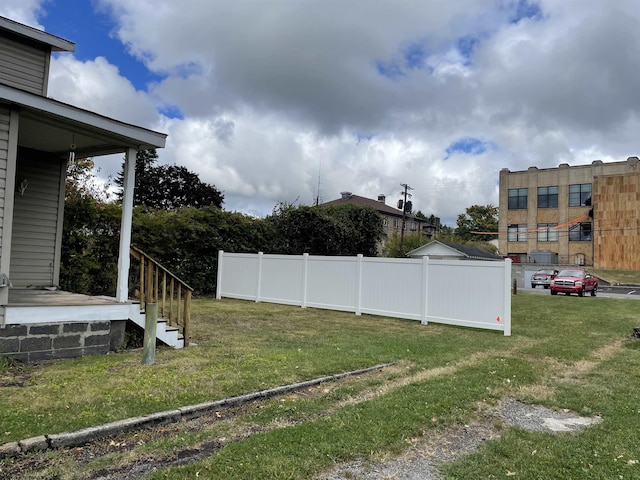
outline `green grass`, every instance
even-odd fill
[[[634,270],[616,270],[594,269],[593,268],[589,270],[600,278],[612,284],[633,285],[640,285],[640,271]]]
[[[512,337],[504,337],[499,333],[378,317],[230,300],[195,300],[192,322],[193,347],[179,351],[160,349],[154,367],[141,366],[141,351],[63,361],[36,367],[19,367],[7,361],[0,362],[0,379],[16,375],[29,376],[25,386],[0,386],[0,402],[11,407],[0,409],[0,434],[5,442],[38,435],[77,429],[122,418],[163,410],[386,362],[397,362],[397,366],[375,375],[349,379],[326,387],[326,392],[266,400],[231,420],[167,438],[150,438],[132,452],[110,456],[109,461],[116,464],[147,455],[170,455],[174,449],[186,449],[211,439],[236,438],[204,461],[156,473],[158,478],[244,478],[310,478],[338,462],[360,458],[373,459],[400,453],[412,439],[474,420],[482,403],[494,403],[506,395],[556,408],[569,408],[586,415],[601,414],[604,422],[577,435],[553,435],[506,428],[501,439],[485,443],[479,451],[445,468],[448,478],[507,478],[507,473],[526,478],[640,478],[639,448],[640,442],[640,341],[629,338],[633,327],[640,325],[639,302],[623,299],[560,297],[519,294],[512,298]],[[79,467],[62,452],[51,454],[49,476],[81,479],[84,471],[103,467],[104,459]]]

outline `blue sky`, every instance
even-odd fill
[[[373,198],[385,193],[389,205],[395,205],[400,183],[412,186],[414,208],[439,216],[449,225],[470,205],[498,204],[497,185],[499,170],[556,167],[559,163],[586,164],[594,160],[619,161],[638,154],[637,133],[640,129],[640,59],[636,52],[640,51],[640,3],[636,0],[470,0],[381,1],[197,0],[2,0],[0,14],[75,42],[76,52],[56,55],[51,67],[49,94],[62,101],[168,134],[167,147],[159,152],[160,162],[182,164],[225,192],[225,208],[260,215],[268,214],[279,201],[311,204],[318,195],[326,201],[338,198],[342,190]],[[103,179],[118,172],[120,159],[98,159]]]
[[[39,19],[47,32],[74,42],[76,46],[75,57],[82,61],[91,60],[99,56],[103,56],[111,63],[117,66],[121,74],[127,78],[137,89],[145,90],[148,83],[154,81],[159,81],[162,77],[149,71],[143,63],[127,53],[125,46],[111,33],[118,25],[106,11],[94,8],[94,2],[83,0],[52,0],[46,6],[46,14]]]

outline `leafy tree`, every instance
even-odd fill
[[[277,253],[290,254],[299,254],[306,253],[318,255],[351,255],[362,254],[368,256],[375,256],[378,242],[383,233],[382,220],[378,213],[371,208],[352,205],[326,206],[297,206],[281,203],[274,210],[271,216],[267,217],[265,221],[271,224],[276,236],[275,248]]]
[[[224,200],[224,194],[214,186],[203,182],[199,179],[198,175],[181,166],[171,165],[157,165],[158,156],[155,149],[137,151],[136,158],[134,196],[133,202],[134,206],[144,206],[151,209],[174,210],[181,207],[197,207],[213,206],[221,208]],[[124,162],[123,167],[115,182],[117,186],[123,187],[124,167]],[[118,198],[122,200],[122,190],[118,194]]]
[[[465,240],[478,240],[478,236],[470,232],[496,232],[496,235],[482,235],[482,241],[491,240],[497,238],[498,224],[498,208],[491,205],[482,206],[478,205],[474,205],[466,209],[466,213],[458,215],[457,224],[456,235]]]
[[[216,207],[209,206],[201,208],[186,207],[171,211],[166,210],[146,211],[141,207],[134,208],[133,229],[133,243],[194,288],[197,294],[211,294],[215,293],[218,250],[237,253],[273,252],[273,232],[267,222],[238,213],[223,211]]]
[[[403,243],[403,250],[405,254],[417,248],[430,242],[429,238],[420,232],[409,232],[404,234]],[[387,240],[385,248],[386,256],[394,258],[400,257],[400,236],[397,231],[394,231],[391,236]]]
[[[101,186],[96,179],[92,159],[79,159],[68,164],[65,197],[65,205],[61,260],[60,285],[62,289],[80,293],[102,295],[114,295],[117,276],[117,263],[121,210],[119,206],[105,202],[107,195],[107,186]]]

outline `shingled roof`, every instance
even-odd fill
[[[322,205],[343,205],[347,204],[370,207],[382,213],[398,216],[402,216],[402,211],[389,206],[382,201],[375,200],[345,192],[342,198],[323,203]]]
[[[452,250],[460,254],[461,256],[471,260],[502,260],[502,257],[481,248],[474,246],[441,241],[435,240],[427,244],[421,246],[407,253],[407,256],[416,257],[428,255],[429,250],[433,251],[431,246],[443,245]]]

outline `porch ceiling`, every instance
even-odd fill
[[[165,147],[166,135],[158,132],[122,122],[48,98],[42,97],[2,85],[0,85],[0,102],[18,107],[20,112],[18,140],[18,146],[47,152],[64,157],[68,156],[71,144],[75,144],[76,155],[80,157],[96,156],[123,152],[130,148],[142,149],[161,148]]]

